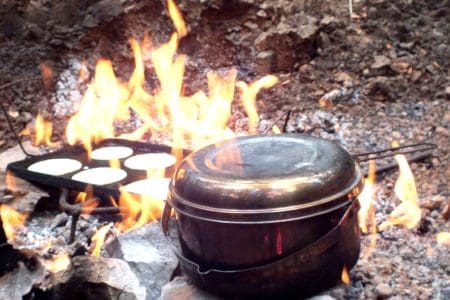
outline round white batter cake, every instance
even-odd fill
[[[72,179],[78,181],[91,184],[98,185],[104,185],[113,183],[117,182],[121,180],[127,176],[127,174],[124,170],[115,168],[103,167],[96,167],[98,168],[93,168],[81,171],[72,176]]]
[[[122,187],[121,189],[125,191],[134,193],[139,194],[144,196],[148,196],[154,199],[162,200],[166,200],[169,189],[169,185],[170,179],[168,178],[149,178],[151,179],[146,179],[133,182]]]
[[[131,157],[125,160],[124,165],[130,169],[141,170],[161,169],[169,167],[176,163],[176,159],[174,156],[167,153],[147,153],[145,154],[139,154]]]
[[[78,160],[66,158],[55,158],[41,161],[34,163],[28,167],[28,170],[31,171],[44,174],[57,176],[62,175],[79,170],[82,166],[82,163]]]
[[[133,154],[133,149],[129,147],[123,146],[106,146],[108,147],[104,147],[93,150],[91,154],[91,158],[97,160],[109,160],[120,159],[128,157]]]

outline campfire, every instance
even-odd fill
[[[258,109],[258,93],[279,86],[280,79],[273,75],[265,75],[250,81],[239,80],[237,68],[206,72],[207,90],[192,91],[185,81],[188,55],[180,53],[179,46],[189,33],[181,12],[172,0],[167,0],[167,11],[175,30],[164,43],[155,43],[147,33],[141,41],[130,37],[129,43],[134,59],[134,68],[128,80],[122,80],[111,60],[101,59],[96,63],[93,75],[75,112],[67,122],[64,136],[56,141],[52,119],[38,113],[33,124],[20,133],[30,139],[37,154],[30,155],[19,139],[20,148],[27,157],[8,161],[0,213],[3,237],[1,245],[13,261],[0,270],[5,285],[0,288],[7,295],[25,295],[33,292],[62,297],[74,287],[103,286],[106,297],[120,298],[121,293],[137,299],[157,299],[165,288],[181,280],[203,295],[236,296],[310,296],[338,285],[352,285],[352,270],[359,259],[369,259],[377,250],[377,238],[396,227],[416,231],[424,221],[418,189],[409,162],[422,160],[432,155],[436,145],[422,141],[392,142],[391,148],[363,153],[349,151],[336,142],[306,134],[288,133],[287,127],[292,111],[286,111],[263,126]],[[392,200],[397,205],[387,214],[377,215],[377,177],[396,169]],[[436,232],[434,247],[450,246],[450,231]],[[51,81],[52,71],[44,64],[41,69],[44,82]],[[238,115],[245,125],[238,129],[230,123]],[[30,282],[15,286],[9,283],[26,276]],[[158,79],[150,86],[148,77],[150,72]],[[90,77],[82,71],[79,83]],[[429,245],[430,256],[435,249]],[[361,244],[361,233],[366,242]]]

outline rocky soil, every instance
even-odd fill
[[[261,93],[257,104],[261,118],[261,128],[272,122],[288,110],[292,111],[286,131],[306,133],[338,141],[353,153],[387,148],[394,139],[402,144],[427,141],[436,144],[438,148],[429,159],[411,164],[418,190],[423,219],[420,225],[411,230],[394,227],[375,235],[378,245],[370,252],[369,245],[374,236],[367,235],[362,238],[363,253],[357,265],[351,272],[351,285],[337,287],[324,293],[321,299],[450,299],[450,248],[436,242],[436,233],[449,230],[450,121],[450,1],[432,0],[426,1],[412,0],[396,1],[378,0],[354,1],[351,19],[347,1],[260,0],[206,1],[178,1],[189,28],[189,34],[181,42],[179,51],[190,56],[187,68],[185,93],[205,87],[206,70],[237,67],[239,79],[252,80],[270,72],[280,77],[280,83],[270,90]],[[76,109],[88,80],[79,82],[79,70],[86,67],[89,75],[99,57],[111,58],[118,76],[128,79],[134,67],[128,37],[142,38],[145,32],[149,32],[154,43],[164,42],[173,29],[165,11],[165,3],[155,0],[84,0],[56,1],[42,0],[22,1],[2,0],[0,7],[0,98],[17,132],[33,122],[37,111],[57,123],[54,140],[62,140],[64,125]],[[376,188],[376,222],[381,223],[399,202],[392,189],[399,173],[393,172],[379,175]],[[16,142],[4,116],[0,113],[0,151],[15,146]],[[246,128],[246,118],[237,104],[233,109],[232,127],[241,130]],[[41,78],[41,64],[52,67],[52,79],[43,82]],[[156,79],[148,69],[148,87]],[[379,166],[388,162],[378,161]]]

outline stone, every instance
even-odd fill
[[[308,298],[308,300],[335,300],[337,299],[329,295],[319,295],[317,296],[313,296],[315,297]]]
[[[411,77],[410,77],[413,82],[415,82],[419,80],[423,73],[421,71],[417,70],[413,70],[411,74]]]
[[[35,24],[30,24],[27,29],[26,36],[26,38],[31,39],[40,39],[44,37],[45,35],[45,30],[43,29],[39,26]]]
[[[384,283],[379,283],[375,288],[375,292],[376,292],[378,296],[383,297],[387,297],[391,296],[393,292],[392,288],[388,285]]]
[[[436,134],[439,134],[445,136],[449,136],[449,132],[448,131],[445,127],[439,126],[435,129]]]
[[[336,80],[339,82],[352,81],[352,78],[348,73],[344,72],[339,72],[336,76]]]
[[[220,300],[221,298],[210,294],[198,288],[188,281],[187,277],[181,276],[176,277],[170,282],[162,287],[161,300]]]
[[[168,242],[162,232],[160,222],[153,222],[120,235],[105,246],[105,256],[122,259],[127,262],[133,272],[137,277],[142,285],[146,287],[147,295],[150,299],[157,299],[160,295],[161,291],[161,287],[169,281],[172,273],[177,266],[178,262]]]
[[[272,72],[273,67],[275,60],[275,53],[272,51],[262,51],[257,54],[253,67],[253,69],[257,72],[261,74],[266,74]]]
[[[405,49],[410,49],[414,46],[415,42],[409,42],[405,43],[401,43],[400,42],[399,47]]]
[[[256,13],[256,15],[262,18],[266,18],[267,17],[267,13],[263,10],[258,10]]]
[[[450,100],[450,86],[447,86],[445,90],[445,94],[448,100],[449,98]]]
[[[98,2],[94,5],[90,7],[89,12],[100,22],[110,21],[124,12],[123,11],[121,0],[103,0]]]
[[[427,66],[426,65],[426,69],[430,74],[435,75],[438,73],[438,69],[437,64],[433,63],[434,64],[431,64]]]
[[[315,40],[319,32],[319,26],[317,26],[317,19],[307,15],[298,13],[285,18],[276,26],[260,34],[255,40],[255,47],[259,52],[266,51],[273,51],[276,55],[276,60],[274,66],[274,71],[289,71],[296,63],[301,64],[306,63],[310,61],[314,52],[316,51]]]
[[[257,24],[253,22],[248,21],[244,23],[244,26],[250,29],[254,30],[258,28],[258,25]]]
[[[336,17],[330,15],[326,15],[321,19],[320,24],[322,26],[328,26],[328,25],[337,23],[338,21]]]
[[[397,73],[405,73],[409,72],[411,67],[409,63],[401,61],[394,61],[390,66],[391,69]]]
[[[88,14],[89,15],[86,15],[82,22],[82,26],[84,27],[91,28],[96,27],[98,24],[97,20],[92,15]]]
[[[443,288],[442,287],[441,294],[443,300],[447,300],[450,299],[450,286],[447,286]]]
[[[22,297],[29,293],[34,284],[40,282],[44,279],[45,275],[44,268],[40,267],[35,270],[29,270],[23,262],[19,262],[17,268],[13,271],[8,273],[0,278],[0,294],[2,299],[22,299]]]
[[[102,295],[101,299],[134,299],[138,300],[153,299],[146,294],[146,290],[144,286],[140,284],[138,279],[129,266],[125,261],[119,259],[90,256],[77,256],[72,259],[71,267],[65,271],[59,278],[61,282],[54,291],[62,295],[75,295],[79,297],[88,297],[88,295]],[[95,285],[84,284],[85,289],[79,290],[73,290],[75,286],[79,286],[80,283],[90,283]]]
[[[371,66],[372,69],[379,69],[386,66],[390,65],[391,62],[389,58],[383,55],[375,55],[374,58],[374,62]]]

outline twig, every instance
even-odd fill
[[[348,1],[349,9],[350,21],[352,21],[353,11],[353,9],[352,0],[350,0]]]
[[[282,132],[284,133],[288,132],[287,131],[288,122],[289,122],[292,111],[293,110],[289,109],[285,119],[285,121],[283,125]]]
[[[283,132],[285,132],[285,127],[287,126],[287,122],[289,119],[291,113],[291,109],[289,109],[289,110],[283,113],[262,133],[267,134],[283,117],[287,116],[286,119],[285,124],[283,126]]]
[[[35,76],[37,77],[23,78],[9,82],[9,83],[4,84],[0,86],[0,90],[1,90],[8,87],[16,84],[19,83],[32,80],[34,81],[35,80],[41,79],[41,76]]]

